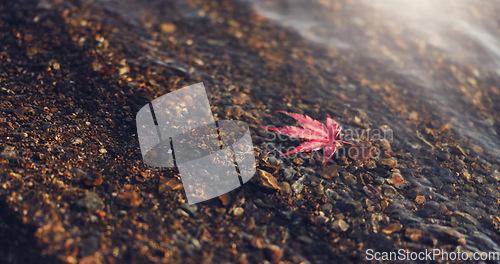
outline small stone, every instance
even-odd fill
[[[270,158],[269,156],[268,163],[272,165],[279,166],[281,164],[281,160],[280,160],[273,156],[271,156]]]
[[[418,242],[422,236],[422,230],[410,228],[407,228],[405,231],[405,236],[415,242]]]
[[[186,203],[185,203],[181,205],[180,208],[185,211],[190,215],[192,216],[196,216],[197,215],[197,211],[198,207],[197,205],[190,205]]]
[[[225,193],[225,194],[219,196],[219,198],[221,201],[223,206],[226,206],[230,204],[231,200],[231,195],[229,193]]]
[[[418,195],[417,197],[416,195],[415,202],[416,202],[420,205],[421,205],[426,202],[424,201],[426,200],[424,196]]]
[[[292,192],[292,190],[289,183],[287,182],[284,182],[280,183],[280,188],[282,193],[287,194],[291,194]]]
[[[244,111],[240,106],[236,105],[232,106],[230,106],[226,108],[226,116],[232,117],[238,119],[240,119],[244,112]]]
[[[76,137],[72,139],[71,142],[71,143],[75,145],[79,145],[83,143],[83,140],[81,138],[77,137]]]
[[[334,165],[328,165],[330,166],[326,166],[323,170],[323,174],[321,176],[324,178],[329,179],[340,176],[339,175],[339,167]]]
[[[76,205],[83,208],[87,209],[89,211],[93,211],[100,210],[104,209],[105,205],[104,204],[97,193],[93,192],[87,192],[84,197],[83,197],[77,201],[76,200]]]
[[[325,194],[327,197],[332,199],[333,200],[338,200],[340,197],[338,193],[331,189],[327,189],[325,192]]]
[[[402,225],[399,223],[392,223],[382,229],[382,232],[386,234],[391,234],[395,232],[399,232],[402,228]]]
[[[235,216],[240,216],[244,213],[244,209],[240,207],[236,207],[235,209],[234,207],[233,214]]]
[[[380,159],[378,163],[383,166],[390,168],[395,168],[397,165],[397,160],[393,158],[382,158],[384,159]]]
[[[303,189],[303,183],[305,179],[305,176],[302,176],[302,177],[298,179],[295,183],[293,183],[291,187],[292,187],[293,191],[296,193],[301,193]]]
[[[397,192],[397,190],[393,187],[389,185],[385,184],[382,187],[382,194],[385,196],[390,197],[394,196]]]
[[[377,142],[380,147],[383,151],[391,152],[391,146],[390,142],[386,139],[379,139],[381,140],[377,140],[379,141]]]
[[[333,209],[333,205],[329,203],[326,203],[322,205],[322,207],[321,205],[319,209],[325,213],[328,213],[332,211]]]
[[[319,224],[326,224],[329,220],[329,218],[328,218],[323,215],[319,215],[317,216],[316,217],[316,222]]]
[[[101,173],[97,172],[94,172],[90,173],[85,173],[83,179],[83,181],[84,185],[89,186],[98,186],[102,184],[103,182],[102,176]]]
[[[405,185],[405,181],[401,174],[396,172],[393,172],[390,177],[389,182],[393,184],[396,188],[400,188],[404,186]]]
[[[344,178],[344,182],[349,185],[356,185],[357,183],[357,178],[353,175],[351,173],[347,173],[343,178]]]
[[[107,150],[104,148],[100,148],[99,151],[102,155],[103,154],[107,153]]]
[[[297,241],[298,241],[302,242],[306,244],[310,244],[314,243],[314,240],[311,238],[305,235],[301,235],[297,237]]]
[[[344,232],[348,230],[350,226],[343,220],[336,220],[332,222],[330,226],[332,230],[336,231],[337,232]]]
[[[13,172],[11,172],[7,174],[7,177],[10,179],[17,179],[21,178],[21,175],[17,173]]]
[[[369,170],[373,169],[377,167],[376,162],[373,160],[368,160],[364,163],[364,167],[368,170]]]
[[[363,186],[363,190],[367,196],[373,199],[374,198],[379,196],[380,195],[380,191],[372,185],[370,184]]]
[[[280,261],[284,254],[284,249],[283,249],[276,245],[269,245],[266,250],[268,255],[271,259],[272,261],[277,263],[278,262]]]
[[[303,164],[304,162],[304,160],[300,158],[295,158],[294,160],[293,158],[293,162],[294,164],[299,166]]]
[[[162,33],[169,34],[174,33],[176,30],[176,26],[172,23],[164,23],[160,25],[160,29]]]
[[[261,186],[265,188],[270,189],[278,190],[281,188],[280,187],[276,178],[270,173],[266,171],[259,169],[258,172],[258,177],[255,177],[255,181]]]
[[[160,193],[164,193],[168,191],[172,191],[179,190],[183,189],[183,185],[182,185],[181,181],[175,178],[160,178],[160,180],[158,188],[158,192]]]
[[[419,119],[419,116],[417,112],[416,111],[412,111],[409,116],[410,121],[411,120],[414,120],[415,121]]]
[[[119,204],[132,207],[138,207],[142,202],[142,200],[137,192],[133,191],[126,191],[117,195],[116,199]]]
[[[286,180],[290,180],[297,172],[295,170],[287,168],[285,168],[283,172],[284,175]]]

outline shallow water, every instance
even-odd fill
[[[383,67],[373,73],[382,75],[388,79],[398,76],[398,83],[404,92],[424,99],[441,120],[450,122],[454,130],[479,145],[498,160],[500,153],[498,149],[500,145],[498,112],[498,108],[485,106],[482,102],[492,86],[497,92],[500,84],[500,26],[497,14],[500,10],[500,6],[493,1],[483,1],[480,6],[471,6],[469,1],[422,1],[410,2],[401,0],[379,1],[340,1],[328,0],[315,3],[292,0],[274,2],[260,1],[251,1],[258,13],[284,26],[293,28],[312,41],[327,46],[332,47],[347,55],[353,62],[373,60]],[[456,81],[457,77],[450,74],[458,67],[468,68],[468,76],[460,76],[470,85],[461,85]],[[378,115],[386,115],[382,111]],[[401,134],[405,131],[395,131]]]

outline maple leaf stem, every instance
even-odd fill
[[[344,141],[340,140],[336,140],[336,141],[347,144],[355,146],[353,145],[357,145],[356,144]]]

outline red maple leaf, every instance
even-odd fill
[[[307,140],[292,150],[281,155],[282,156],[300,152],[316,151],[323,148],[325,157],[323,166],[325,165],[329,159],[335,152],[342,143],[353,144],[348,142],[342,141],[338,139],[341,129],[336,121],[331,118],[330,115],[327,115],[326,126],[322,123],[308,116],[282,111],[277,111],[290,116],[297,120],[303,127],[296,127],[292,126],[279,128],[261,126],[263,128],[293,137]]]

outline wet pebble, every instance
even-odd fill
[[[325,195],[329,198],[335,201],[336,199],[337,201],[340,197],[338,193],[331,189],[327,189],[325,192]]]
[[[76,137],[72,139],[71,142],[71,143],[75,145],[79,145],[83,143],[83,140],[81,138],[77,137]]]
[[[105,206],[103,202],[100,198],[98,194],[94,192],[88,192],[83,196],[85,197],[80,198],[76,203],[77,206],[87,209],[89,211],[93,211],[100,210],[104,209]]]
[[[138,207],[142,202],[142,200],[137,192],[133,191],[125,191],[123,192],[118,194],[116,198],[118,204],[125,205],[123,206]]]
[[[287,182],[284,182],[280,183],[281,192],[285,194],[287,194],[287,195],[292,193],[292,190],[289,183]]]
[[[397,167],[397,160],[394,158],[383,158],[379,160],[378,164],[387,168],[393,168]]]
[[[269,245],[268,247],[267,245],[266,252],[267,254],[272,261],[277,263],[278,262],[281,260],[284,254],[284,249],[283,249],[276,245]]]
[[[391,234],[395,232],[398,232],[402,230],[402,225],[400,223],[396,222],[397,223],[392,223],[382,229],[382,232],[386,234]]]
[[[424,196],[420,195],[418,195],[417,197],[416,195],[415,201],[417,204],[421,205],[426,202],[424,201],[426,200]]]
[[[244,209],[241,207],[237,207],[235,208],[234,208],[233,212],[232,212],[234,216],[240,216],[244,213]]]
[[[330,224],[330,228],[335,231],[338,232],[344,232],[348,230],[350,226],[343,220],[335,220]]]
[[[198,207],[197,205],[190,205],[186,203],[183,204],[179,207],[186,212],[191,216],[195,216],[197,215],[197,211]]]
[[[97,172],[93,172],[89,173],[85,173],[83,179],[83,181],[84,185],[89,186],[98,186],[102,184],[103,182],[102,176],[101,173]]]
[[[285,168],[283,172],[284,175],[286,180],[288,180],[292,179],[292,178],[297,172],[295,170],[287,168]]]
[[[344,177],[343,178],[344,182],[349,185],[356,185],[357,183],[357,179],[354,175],[350,173],[346,173]]]
[[[277,190],[281,189],[276,178],[270,173],[266,171],[259,169],[258,172],[258,176],[254,177],[255,181],[258,185],[267,189]]]
[[[296,193],[301,193],[303,189],[304,186],[303,185],[304,179],[305,181],[305,176],[300,177],[297,181],[293,183],[291,187],[292,187],[293,191]]]
[[[226,116],[232,117],[238,119],[240,119],[244,112],[244,110],[240,107],[242,106],[234,105],[226,108]]]
[[[333,209],[333,205],[329,203],[326,203],[320,206],[320,210],[324,212],[325,213],[330,213]]]

